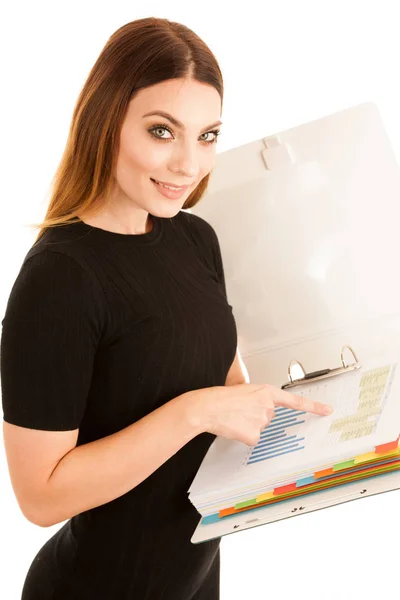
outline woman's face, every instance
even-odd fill
[[[199,183],[213,168],[215,161],[217,135],[211,131],[219,130],[221,105],[221,99],[216,89],[209,85],[190,80],[174,79],[140,90],[131,101],[121,131],[119,152],[115,175],[117,187],[113,202],[122,203],[126,209],[138,208],[162,218],[168,218],[176,215],[188,197]],[[180,197],[174,200],[163,196],[152,179],[181,186],[188,185]],[[163,111],[182,123],[181,127],[162,116],[157,115],[149,116],[144,115],[153,112]]]

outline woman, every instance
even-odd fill
[[[212,53],[198,37],[185,26],[162,19],[146,18],[126,24],[111,36],[88,77],[76,105],[66,149],[55,178],[51,200],[37,240],[27,254],[12,289],[4,316],[0,351],[4,441],[13,488],[24,516],[42,528],[66,521],[35,555],[23,585],[22,600],[215,600],[219,599],[220,537],[197,545],[189,542],[201,517],[186,494],[216,434],[254,446],[274,413],[275,403],[324,415],[325,406],[267,385],[247,384],[239,359],[236,325],[226,292],[221,252],[214,228],[204,219],[181,210],[194,206],[204,194],[214,162],[223,92],[222,76]],[[171,191],[160,183],[179,187]]]
[[[236,325],[226,295],[221,257],[216,233],[204,219],[180,210],[194,206],[205,192],[215,156],[223,92],[222,74],[212,53],[200,38],[185,26],[160,18],[145,18],[124,25],[111,36],[90,73],[76,104],[66,148],[54,180],[51,200],[37,240],[28,253],[12,289],[3,321],[1,367],[5,441],[10,457],[10,472],[20,507],[30,521],[44,527],[68,520],[37,553],[26,576],[22,600],[70,599],[211,600],[219,598],[220,538],[197,545],[189,541],[200,518],[186,492],[215,436],[191,422],[182,394],[189,390],[224,384],[237,347]],[[17,457],[11,461],[11,438],[21,449],[17,482]],[[30,470],[21,478],[22,461],[29,456]],[[156,180],[180,187],[175,192],[160,186]],[[171,115],[145,115],[155,111]]]

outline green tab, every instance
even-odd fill
[[[355,459],[354,459],[340,463],[337,464],[333,466],[333,471],[337,471],[343,469],[348,468],[354,465],[355,463]]]
[[[244,508],[250,505],[256,504],[256,498],[255,498],[245,501],[235,504],[234,509]]]

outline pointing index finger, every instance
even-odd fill
[[[331,406],[320,402],[314,401],[307,397],[291,393],[284,390],[278,389],[275,402],[278,405],[287,407],[316,414],[325,415],[331,414],[333,410]]]

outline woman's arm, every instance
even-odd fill
[[[74,448],[59,461],[34,503],[30,513],[36,516],[30,520],[40,526],[47,527],[60,523],[82,512],[109,502],[133,489],[149,476],[193,438],[205,431],[200,418],[192,408],[188,395],[178,396],[129,426],[111,435]]]
[[[196,412],[192,409],[187,396],[183,395],[175,398],[126,428],[109,436],[75,448],[64,456],[57,465],[49,479],[46,491],[43,495],[39,513],[36,522],[45,527],[59,523],[81,512],[108,502],[128,492],[143,481],[193,438],[205,431],[204,426]],[[236,353],[225,382],[225,386],[250,382],[248,374],[237,347]]]

